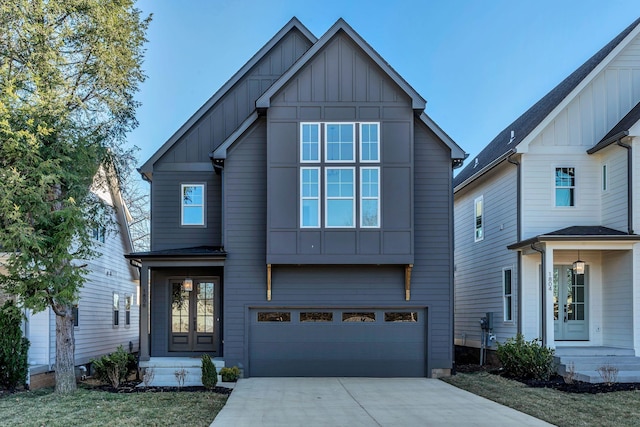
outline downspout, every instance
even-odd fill
[[[545,314],[546,310],[546,291],[545,274],[546,270],[545,253],[545,249],[539,249],[535,247],[535,243],[532,243],[530,247],[537,252],[541,253],[541,270],[540,274],[541,296],[541,342],[542,346],[546,346],[547,341],[546,332],[546,318]]]
[[[517,237],[516,241],[521,241],[521,163],[518,161],[511,158],[516,154],[516,149],[512,149],[510,154],[506,157],[508,162],[516,166],[517,170],[516,197],[516,231]],[[522,276],[521,272],[522,268],[522,254],[519,250],[517,253],[517,323],[517,334],[522,334]]]
[[[618,139],[616,142],[617,145],[627,150],[627,198],[628,234],[634,234],[633,225],[633,182],[632,155],[631,146],[622,142],[622,139]]]

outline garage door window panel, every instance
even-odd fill
[[[418,312],[385,312],[385,322],[413,323],[418,323]]]
[[[291,322],[291,312],[258,312],[258,322]]]
[[[342,322],[375,322],[376,320],[375,312],[342,312]]]
[[[333,312],[301,312],[299,316],[300,322],[331,322],[333,321]]]

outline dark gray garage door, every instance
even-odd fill
[[[381,377],[426,377],[426,309],[372,309],[366,308],[344,309],[300,308],[279,308],[275,309],[250,309],[249,370],[251,376],[358,376]]]

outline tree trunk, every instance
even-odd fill
[[[56,315],[56,355],[55,380],[56,384],[55,391],[58,393],[73,393],[76,389],[76,382],[74,360],[75,347],[73,318],[72,313],[72,307],[69,305],[64,307],[59,311],[65,315]]]

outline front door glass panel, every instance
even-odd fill
[[[197,291],[196,295],[197,299],[197,332],[214,333],[214,284],[210,282],[204,282],[202,283],[198,283],[196,287]]]
[[[172,321],[171,319],[172,331],[174,333],[188,333],[189,329],[190,293],[186,291],[182,290],[182,283],[172,283],[172,309],[171,313]]]

